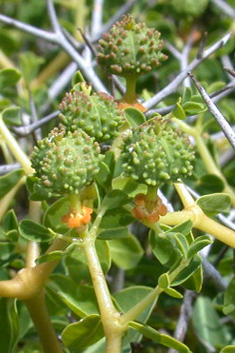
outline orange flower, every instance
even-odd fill
[[[160,216],[164,216],[167,212],[167,207],[163,204],[161,199],[157,196],[155,200],[148,200],[147,195],[143,194],[138,194],[137,196],[136,194],[134,201],[136,206],[134,208],[132,214],[133,212],[134,217],[140,220],[146,220],[151,223],[155,223],[159,220]]]
[[[78,228],[87,224],[91,221],[91,214],[93,213],[93,209],[89,208],[85,206],[82,206],[82,212],[80,213],[73,211],[72,211],[68,214],[62,217],[62,222],[67,223],[68,227],[71,228]]]

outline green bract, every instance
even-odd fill
[[[172,5],[176,13],[180,14],[181,15],[186,15],[193,17],[197,17],[201,15],[205,10],[207,6],[209,1],[207,0],[172,0]]]
[[[129,15],[125,15],[121,21],[115,23],[111,29],[109,34],[105,33],[99,43],[97,61],[108,73],[125,77],[130,76],[138,76],[151,71],[156,67],[160,65],[160,62],[167,58],[161,51],[163,45],[163,41],[159,39],[160,33],[153,28],[147,28],[146,23],[136,23],[134,19]]]
[[[72,133],[70,131],[65,137],[65,132],[57,129],[54,129],[49,135],[48,137],[38,142],[38,147],[35,147],[31,160],[38,180],[37,184],[48,192],[48,197],[70,194],[78,194],[81,188],[92,183],[94,177],[99,171],[99,163],[103,156],[100,153],[100,149],[97,142],[80,129]]]
[[[75,91],[71,93],[67,93],[59,106],[61,112],[60,117],[64,126],[70,131],[74,131],[81,127],[88,135],[94,137],[99,142],[103,142],[109,140],[118,135],[118,128],[123,124],[124,118],[124,113],[117,108],[117,104],[112,97],[103,92],[95,93],[88,95],[82,92]]]
[[[159,125],[159,121],[153,121],[155,122],[142,124],[139,128],[133,128],[131,134],[125,138],[123,151],[122,154],[124,173],[132,178],[148,185],[159,185],[160,183],[169,181],[173,182],[180,177],[184,177],[191,174],[193,168],[191,163],[194,158],[194,153],[188,138],[182,134],[180,130],[173,130],[172,128]]]

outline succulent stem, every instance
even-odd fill
[[[133,75],[129,77],[126,77],[126,92],[123,97],[123,100],[128,103],[132,103],[136,101],[136,90],[137,76]]]

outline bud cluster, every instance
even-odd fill
[[[161,51],[163,45],[163,41],[159,39],[160,33],[153,28],[148,28],[145,23],[136,23],[134,19],[129,15],[125,15],[122,20],[114,24],[109,33],[104,34],[102,39],[99,42],[97,61],[109,74],[115,74],[123,77],[134,76],[138,76],[151,71],[160,65],[163,60],[168,59]]]
[[[194,158],[193,148],[187,136],[186,136],[179,130],[174,130],[170,127],[164,127],[165,124],[159,120],[155,120],[155,121],[143,124],[139,127],[131,130],[133,131],[125,138],[122,155],[124,174],[133,178],[133,179],[151,186],[155,186],[161,184],[162,182],[175,181],[181,177],[185,177],[191,174],[193,168],[191,164]]]
[[[117,104],[112,96],[102,92],[94,93],[92,95],[88,95],[82,92],[74,91],[73,92],[67,93],[59,106],[61,112],[60,115],[61,121],[67,131],[74,131],[80,128],[100,143],[110,140],[117,136],[119,127],[124,123],[124,112],[118,109]]]
[[[32,166],[35,170],[36,176],[38,180],[37,184],[47,191],[48,197],[65,195],[70,194],[79,194],[80,189],[87,185],[91,184],[95,176],[99,171],[99,163],[103,157],[100,153],[100,148],[97,142],[83,131],[79,129],[74,132],[65,133],[65,130],[58,130],[56,127],[49,135],[48,137],[38,142],[38,147],[35,147],[31,158]]]

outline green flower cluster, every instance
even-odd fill
[[[184,16],[188,16],[196,18],[200,16],[205,10],[209,2],[209,0],[172,0],[172,5],[175,12],[180,15]]]
[[[80,128],[100,143],[110,140],[117,136],[119,127],[124,123],[124,113],[117,108],[117,104],[114,99],[114,98],[103,92],[93,93],[91,96],[82,92],[74,91],[66,94],[59,106],[61,112],[60,116],[62,123],[68,131],[74,131]]]
[[[174,130],[170,127],[165,127],[163,121],[156,120],[144,124],[137,128],[133,128],[131,133],[126,138],[124,142],[124,147],[122,153],[122,157],[124,174],[133,178],[133,179],[151,186],[156,186],[164,182],[175,181],[181,177],[185,177],[191,174],[193,168],[191,164],[194,158],[193,148],[187,136],[183,135],[180,130]]]
[[[102,39],[99,41],[97,61],[106,72],[124,77],[133,76],[138,76],[151,71],[160,65],[163,60],[167,59],[167,56],[162,53],[161,50],[163,46],[163,41],[159,39],[160,33],[153,28],[148,28],[145,23],[136,23],[134,19],[129,15],[125,15],[122,20],[114,24],[109,33],[104,34]]]
[[[103,157],[100,153],[100,148],[97,142],[80,129],[78,129],[74,132],[69,132],[66,134],[65,130],[60,130],[56,128],[49,134],[48,137],[38,142],[38,147],[35,147],[31,158],[32,166],[35,170],[35,174],[38,179],[37,185],[46,190],[48,197],[65,195],[70,194],[78,194],[83,187],[92,183],[95,175],[99,172],[99,163]]]

